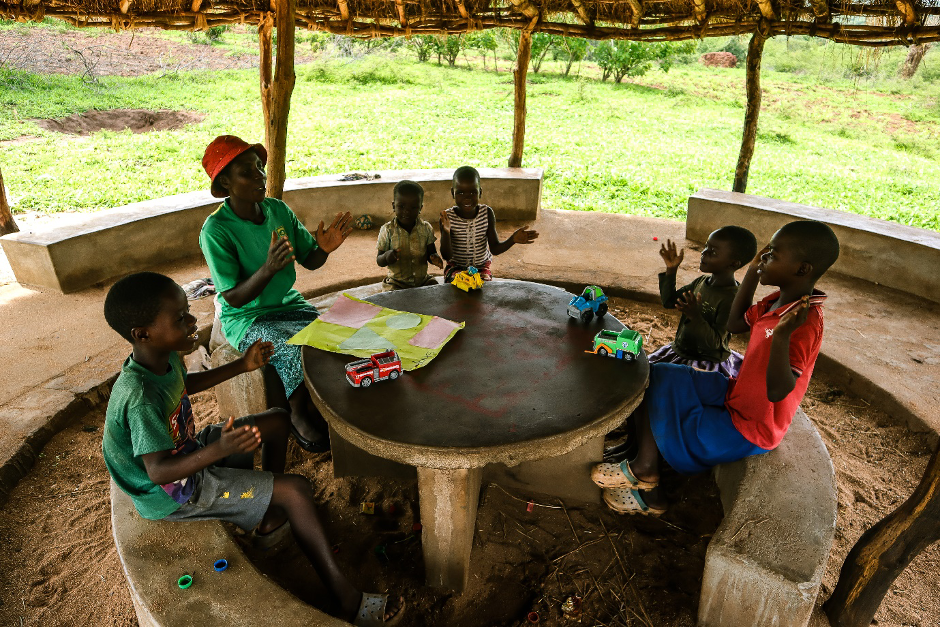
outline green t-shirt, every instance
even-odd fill
[[[230,207],[227,200],[207,218],[200,232],[199,243],[210,270],[217,292],[222,293],[234,287],[251,276],[266,262],[273,232],[286,235],[293,246],[296,260],[302,261],[318,247],[314,238],[285,203],[278,199],[266,198],[260,205],[265,217],[264,223],[258,225],[237,216]],[[257,298],[240,308],[232,307],[221,297],[222,308],[220,317],[225,338],[236,349],[253,321],[260,316],[275,312],[288,311],[309,306],[298,291],[292,288],[297,276],[292,262],[276,274]]]
[[[130,496],[141,516],[150,519],[161,519],[177,510],[193,494],[194,484],[188,477],[162,486],[154,483],[148,476],[141,455],[173,449],[173,454],[186,454],[198,449],[192,410],[185,387],[186,370],[178,354],[174,352],[171,356],[167,374],[158,376],[128,357],[113,387],[108,404],[102,442],[103,456],[109,472],[117,485]]]

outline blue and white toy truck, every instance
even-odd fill
[[[594,315],[601,319],[608,310],[607,301],[608,299],[599,286],[591,285],[586,287],[581,295],[573,297],[570,301],[567,308],[567,315],[584,323],[588,323]]]

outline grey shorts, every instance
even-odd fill
[[[269,507],[273,490],[273,472],[253,470],[254,454],[241,454],[230,456],[194,474],[190,480],[195,482],[194,492],[189,501],[181,505],[179,509],[163,519],[167,520],[222,520],[233,523],[246,530],[252,530],[259,524]],[[198,434],[197,439],[204,446],[219,439],[223,424],[208,426]],[[234,426],[254,426],[255,422],[252,416],[236,419]]]

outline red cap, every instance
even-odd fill
[[[211,192],[214,197],[223,198],[227,196],[226,190],[216,185],[215,180],[219,173],[232,161],[247,150],[254,149],[264,164],[267,164],[267,151],[262,144],[249,144],[243,140],[233,135],[222,135],[214,139],[206,148],[202,161],[202,166],[211,180]]]

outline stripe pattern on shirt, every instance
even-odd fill
[[[493,258],[489,248],[487,237],[489,221],[490,206],[479,204],[476,216],[470,219],[464,219],[457,214],[457,207],[453,206],[446,211],[450,221],[451,262],[460,267],[479,266]]]

